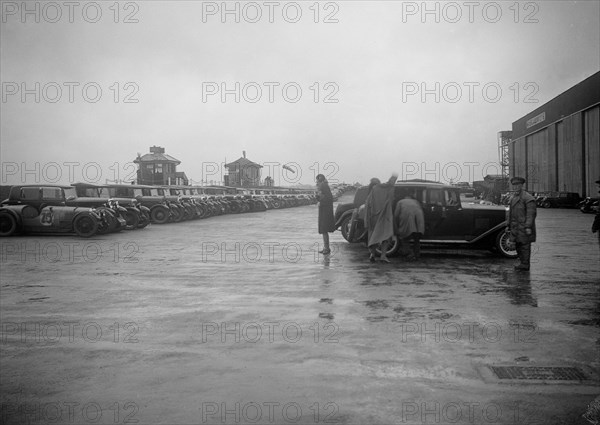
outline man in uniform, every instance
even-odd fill
[[[534,197],[522,189],[526,179],[519,177],[514,177],[510,180],[515,192],[510,201],[509,222],[509,231],[511,235],[511,239],[515,241],[517,253],[520,263],[514,267],[518,270],[528,271],[530,267],[531,243],[536,241],[535,219],[536,217],[536,201]]]
[[[598,206],[597,209],[594,221],[592,227],[592,232],[594,233],[598,233],[598,240],[600,245],[600,206]],[[598,187],[599,190],[600,188],[600,179],[599,179],[595,182]],[[600,189],[598,192],[600,193]]]

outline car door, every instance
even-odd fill
[[[426,202],[424,206],[425,224],[425,238],[436,240],[455,240],[464,241],[469,232],[471,218],[466,216],[460,202],[460,195],[459,190],[455,190],[450,188],[436,187],[427,188],[427,195]]]
[[[470,210],[463,210],[460,199],[460,190],[451,188],[442,188],[443,198],[444,218],[438,228],[439,233],[442,239],[457,241],[464,241],[471,238],[471,232],[473,216]]]

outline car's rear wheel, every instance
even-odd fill
[[[502,255],[507,258],[513,258],[511,259],[517,258],[516,246],[514,242],[510,241],[510,233],[502,229],[497,235],[495,241],[495,247],[497,251]]]
[[[367,238],[367,231],[364,226],[363,221],[358,218],[358,208],[352,214],[350,219],[350,223],[348,226],[348,241],[352,243],[359,242]]]
[[[396,254],[398,252],[400,244],[398,239],[395,235],[391,237],[391,242],[388,243],[388,246],[386,252],[386,256],[392,256]],[[381,251],[379,247],[376,250],[377,255],[381,255]]]
[[[0,237],[4,237],[13,235],[17,229],[17,222],[14,216],[7,212],[0,212]]]
[[[73,226],[74,230],[77,235],[81,237],[87,238],[92,236],[97,233],[98,227],[98,222],[95,218],[90,215],[86,214],[81,214],[74,219]]]
[[[349,235],[351,223],[352,215],[348,214],[342,221],[340,228],[342,235],[346,241],[351,242]]]
[[[542,203],[542,207],[545,208],[551,208],[552,204],[548,201],[546,201]]]

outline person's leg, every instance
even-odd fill
[[[527,264],[528,258],[525,256],[527,256],[525,244],[518,242],[515,243],[516,247],[517,255],[519,260],[519,264],[515,265],[515,269],[520,270],[522,270],[528,268]]]
[[[376,251],[377,245],[375,244],[373,245],[368,246],[369,252],[370,250],[370,255],[369,259],[371,262],[375,262],[376,260]]]
[[[380,247],[381,251],[380,261],[386,262],[390,262],[389,261],[387,258],[387,251],[389,244],[389,239],[382,242]]]
[[[421,233],[413,233],[414,241],[414,245],[413,250],[415,258],[415,259],[419,260],[420,258],[420,245]]]
[[[531,247],[531,243],[527,243],[522,245],[522,260],[521,260],[523,267],[525,270],[529,270],[530,266]]]
[[[324,246],[323,250],[319,251],[320,253],[324,254],[328,254],[330,253],[329,234],[326,232],[322,234],[323,238]]]
[[[325,250],[329,251],[330,249],[329,233],[325,232],[324,234],[323,232],[324,250]]]

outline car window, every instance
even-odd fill
[[[21,188],[21,199],[28,200],[35,200],[39,199],[39,188],[37,187],[29,187],[25,188]]]
[[[442,206],[444,198],[443,199],[443,194],[441,189],[435,189],[431,188],[433,189],[429,189],[429,196],[428,203],[431,205],[437,205]]]
[[[115,197],[133,197],[133,192],[130,188],[122,187],[117,187],[115,191]]]
[[[143,188],[144,189],[141,189],[143,197],[144,196],[151,196],[151,190],[147,188]]]
[[[59,188],[55,188],[43,187],[42,190],[42,198],[45,199],[63,199],[63,193],[61,189]]]
[[[159,188],[157,189],[157,193],[159,196],[163,196],[165,195],[164,190],[165,189]]]
[[[65,189],[65,197],[77,197],[76,189],[73,187],[71,188],[69,188]],[[87,195],[82,195],[85,196],[89,196]]]
[[[368,186],[365,186],[358,189],[357,189],[354,200],[354,205],[357,206],[364,204],[368,195]]]
[[[458,206],[459,204],[459,197],[457,191],[451,190],[444,190],[445,202],[446,206]]]

